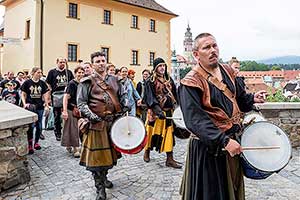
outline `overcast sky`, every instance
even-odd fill
[[[183,50],[183,40],[187,25],[189,23],[194,37],[198,34],[204,32],[210,32],[216,37],[220,50],[220,55],[225,61],[234,56],[241,60],[253,59],[254,60],[268,58],[276,56],[293,55],[300,55],[300,27],[299,23],[300,17],[300,0],[206,0],[155,0],[159,3],[180,16],[171,20],[171,47],[176,49],[177,53],[181,54]],[[4,11],[3,7],[0,7],[0,16],[3,16]]]
[[[175,45],[178,54],[182,52],[183,40],[187,25],[189,23],[194,37],[203,32],[207,32],[211,33],[216,37],[220,51],[220,56],[223,60],[227,60],[234,56],[241,60],[253,59],[254,60],[268,58],[276,56],[293,55],[300,55],[300,27],[299,23],[300,17],[300,0],[205,0],[157,0],[155,1],[180,16],[171,20],[171,39],[172,49]]]

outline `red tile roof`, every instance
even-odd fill
[[[246,83],[246,91],[249,92],[253,93],[257,92],[261,90],[266,90],[268,93],[271,89],[272,94],[275,93],[276,89],[267,85],[264,83]]]

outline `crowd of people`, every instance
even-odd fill
[[[180,192],[185,200],[245,199],[243,175],[239,162],[239,155],[242,151],[236,135],[241,129],[241,113],[250,111],[255,103],[263,103],[265,90],[254,94],[246,94],[243,78],[238,76],[239,62],[235,57],[229,64],[219,63],[219,50],[214,36],[208,33],[202,33],[195,38],[193,52],[197,63],[181,82],[178,89],[167,71],[167,65],[164,59],[159,57],[154,59],[152,71],[146,69],[142,71],[143,80],[137,83],[134,81],[135,71],[124,66],[118,69],[112,64],[107,64],[105,54],[101,52],[91,53],[91,62],[80,62],[73,72],[68,69],[66,58],[57,58],[55,68],[51,69],[43,81],[42,70],[37,67],[32,68],[30,75],[20,71],[15,78],[12,72],[7,73],[5,79],[0,82],[0,91],[2,99],[36,113],[39,119],[28,129],[28,149],[30,154],[42,148],[38,139],[43,139],[42,130],[43,115],[48,115],[51,110],[54,115],[54,133],[57,141],[76,157],[80,157],[79,164],[91,172],[94,179],[97,195],[96,200],[106,200],[106,188],[113,188],[113,183],[107,179],[108,170],[117,164],[117,160],[123,156],[113,147],[109,133],[113,123],[122,116],[127,115],[140,118],[145,124],[145,129],[148,137],[144,153],[143,160],[147,163],[151,161],[150,154],[151,150],[155,150],[160,153],[166,153],[166,166],[178,169],[182,168],[182,164],[173,158],[173,148],[175,144],[174,131],[176,127],[171,118],[176,105],[181,108],[187,129],[191,132],[187,154],[185,169]],[[34,129],[36,134],[33,141]]]

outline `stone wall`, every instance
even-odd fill
[[[30,176],[28,166],[28,162],[26,157],[27,153],[27,131],[30,124],[37,120],[37,115],[22,108],[9,103],[5,101],[0,101],[0,192],[7,189],[20,184],[26,183],[30,181]]]
[[[0,130],[0,191],[8,189],[19,184],[26,183],[30,181],[30,177],[26,155],[27,155],[27,135],[28,125],[24,125],[19,127],[8,129]]]
[[[258,104],[257,106],[260,110],[262,114],[267,120],[272,122],[277,125],[282,129],[283,129],[288,136],[289,136],[291,143],[293,147],[300,147],[300,103],[266,103],[262,104]]]

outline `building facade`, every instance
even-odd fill
[[[170,40],[170,19],[178,16],[157,3],[153,0],[142,0],[138,1],[128,0],[23,0],[5,0],[0,3],[6,7],[6,11],[4,21],[4,37],[18,38],[22,38],[21,45],[4,45],[3,67],[3,71],[13,70],[14,72],[22,70],[28,70],[34,66],[41,66],[44,72],[46,72],[55,66],[56,57],[64,57],[68,58],[69,67],[72,69],[77,65],[78,60],[90,61],[90,53],[97,51],[104,51],[107,55],[108,62],[112,63],[118,67],[125,66],[136,71],[137,80],[141,78],[141,71],[146,68],[150,68],[155,57],[163,57],[170,64],[171,59]]]

